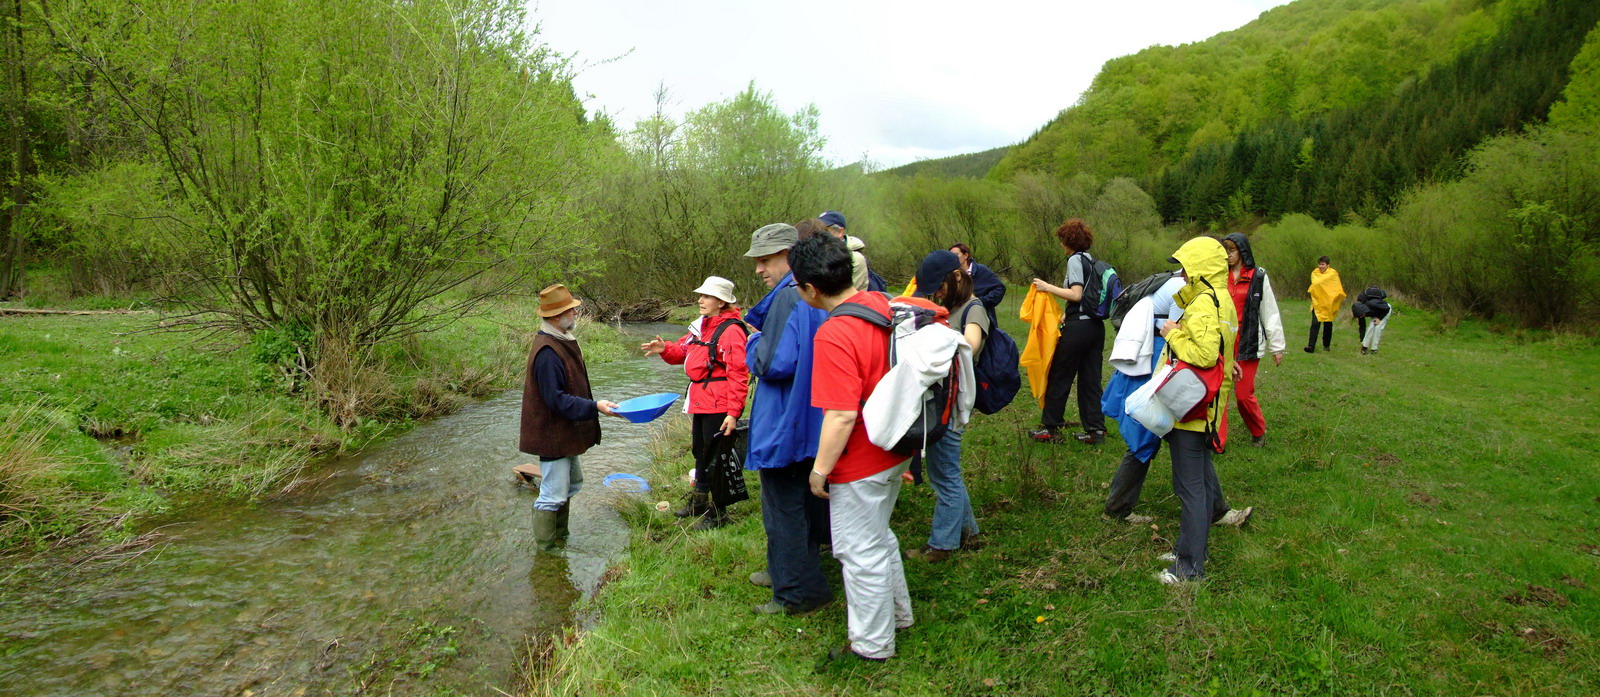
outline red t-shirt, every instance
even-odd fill
[[[888,331],[863,319],[841,316],[827,319],[816,332],[813,359],[811,406],[826,410],[857,411],[858,415],[843,452],[829,478],[829,483],[848,483],[876,474],[899,464],[908,458],[882,449],[870,442],[859,410],[888,370]],[[859,303],[888,315],[888,301],[878,293],[859,292],[846,301]]]

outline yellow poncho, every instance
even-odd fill
[[[1019,365],[1026,370],[1031,391],[1042,410],[1051,360],[1060,335],[1059,327],[1062,311],[1054,296],[1040,292],[1030,285],[1020,309],[1020,318],[1031,325],[1024,348],[1020,356]]]
[[[1337,271],[1330,267],[1325,271],[1313,270],[1311,274],[1311,282],[1308,289],[1312,302],[1312,308],[1318,320],[1322,322],[1334,321],[1346,295]]]

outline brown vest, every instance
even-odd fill
[[[524,395],[521,416],[520,450],[525,453],[547,458],[560,458],[581,454],[600,442],[600,426],[598,418],[581,421],[568,420],[549,409],[544,402],[534,374],[534,360],[542,348],[550,348],[563,361],[567,379],[567,392],[579,398],[592,399],[591,388],[583,357],[577,343],[541,332],[536,335],[526,370]]]

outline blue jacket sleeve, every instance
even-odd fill
[[[534,370],[541,397],[547,408],[564,418],[572,421],[597,420],[598,412],[595,401],[578,397],[567,392],[568,382],[564,363],[553,351],[547,347],[541,349],[534,358]]]
[[[1007,291],[1005,284],[993,271],[984,265],[975,263],[973,267],[974,293],[988,309],[993,310],[1003,301]]]

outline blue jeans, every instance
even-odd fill
[[[936,549],[949,551],[959,548],[963,528],[969,529],[973,535],[979,532],[968,493],[963,481],[960,464],[962,440],[962,432],[951,430],[936,442],[929,445],[925,465],[927,477],[936,494],[936,500],[928,545]]]
[[[541,476],[539,488],[539,495],[533,505],[535,510],[557,511],[582,488],[583,478],[578,455],[556,460],[540,462]]]
[[[763,522],[767,538],[767,570],[772,582],[773,600],[790,607],[813,605],[831,600],[834,595],[821,569],[819,545],[828,541],[830,526],[829,503],[810,493],[809,479],[813,461],[809,459],[783,467],[759,469]]]

